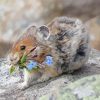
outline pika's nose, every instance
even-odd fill
[[[19,59],[18,55],[14,55],[12,53],[9,57],[9,62],[12,64],[16,64],[17,63]]]
[[[12,62],[18,59],[16,58],[18,57],[10,57],[10,61]]]
[[[10,58],[10,61],[13,61],[13,58]]]

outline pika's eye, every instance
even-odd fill
[[[20,50],[25,50],[26,48],[26,46],[22,45],[21,47],[20,45]]]

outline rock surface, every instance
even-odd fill
[[[53,90],[52,91],[52,92],[43,96],[38,99],[41,100],[100,100],[100,84],[99,86],[100,82],[100,75],[92,75],[94,76],[89,76],[81,79],[75,82],[65,86],[62,86]]]
[[[100,52],[96,50],[93,49],[91,52],[90,57],[88,61],[85,66],[84,66],[80,69],[71,74],[67,74],[67,73],[60,76],[56,78],[50,80],[43,83],[39,83],[34,85],[23,91],[18,89],[17,86],[21,81],[23,81],[18,74],[19,73],[12,75],[14,76],[9,75],[9,67],[6,61],[3,59],[0,60],[0,100],[40,100],[49,100],[49,97],[52,97],[53,99],[54,100],[65,100],[63,99],[54,99],[54,98],[57,94],[58,98],[60,96],[61,98],[68,97],[68,98],[71,97],[69,100],[74,100],[73,98],[75,98],[75,100],[78,100],[77,97],[77,95],[80,99],[83,98],[85,99],[83,100],[95,100],[96,97],[100,98],[99,96],[100,94],[99,89],[100,91],[99,83],[100,85],[100,76],[95,74],[100,74]],[[84,97],[87,96],[91,96],[89,95],[93,94],[93,97]],[[89,92],[87,94],[86,92],[89,88]],[[73,95],[72,92],[70,90],[74,90]],[[51,95],[52,93],[56,95],[52,96]],[[77,80],[81,78],[82,78],[84,79],[79,80]],[[55,89],[57,91],[54,93]],[[95,96],[94,92],[97,94]],[[86,87],[86,90],[83,88]],[[94,75],[96,76],[93,76],[90,75]],[[92,77],[87,77],[88,76],[90,76]],[[84,78],[82,77],[85,77],[87,78]],[[94,91],[92,89],[96,90]],[[93,98],[95,99],[90,99]],[[63,96],[62,94],[63,92]],[[97,100],[99,100],[98,98]],[[75,81],[77,82],[74,82]],[[93,84],[93,87],[92,86]]]

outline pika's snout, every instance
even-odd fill
[[[19,56],[18,53],[14,54],[11,53],[8,57],[8,60],[10,64],[15,65],[17,64],[19,60]]]

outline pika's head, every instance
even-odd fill
[[[36,26],[32,26],[28,28],[25,32],[13,45],[11,49],[11,51],[8,57],[8,58],[10,62],[10,64],[15,65],[16,65],[23,55],[26,54],[27,56],[27,60],[35,60],[41,63],[45,58],[45,56],[49,53],[51,49],[50,48],[46,43],[47,38],[48,40],[49,35],[49,31],[47,27],[46,26],[42,26],[38,28]]]

